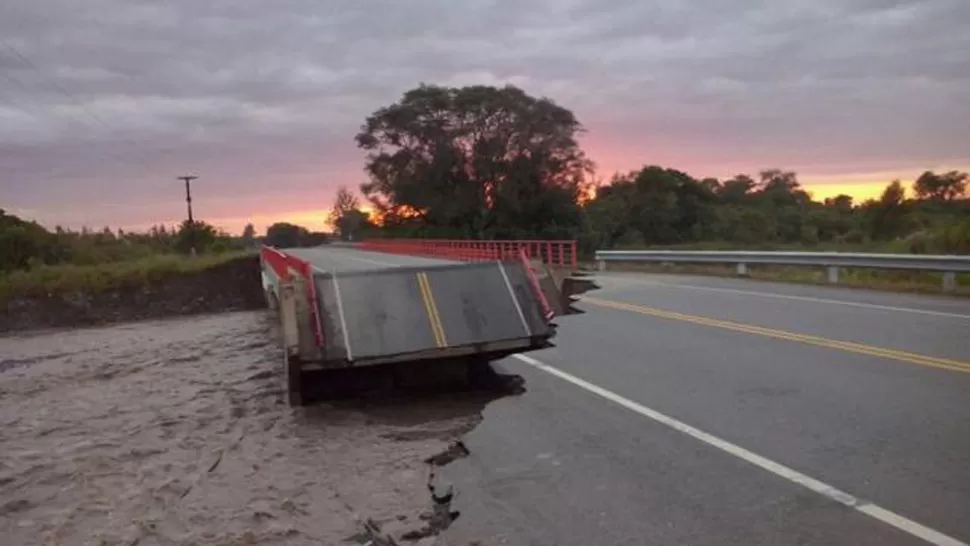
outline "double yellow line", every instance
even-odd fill
[[[419,288],[429,321],[430,326],[434,336],[437,347],[442,348],[447,346],[445,334],[428,278],[425,272],[417,272],[416,276]]]
[[[857,343],[834,340],[820,337],[761,327],[747,324],[678,313],[654,308],[585,296],[582,301],[600,306],[668,319],[714,327],[773,338],[786,340],[862,354],[930,367],[970,373],[970,363],[947,359],[922,355],[891,349],[881,348]]]

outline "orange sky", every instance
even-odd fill
[[[900,179],[907,188],[925,170],[945,171],[954,169],[969,171],[970,165],[965,161],[878,160],[868,159],[839,164],[836,159],[811,161],[800,157],[779,159],[753,151],[744,154],[718,150],[698,149],[690,143],[667,143],[659,139],[652,140],[652,145],[645,147],[633,139],[621,139],[603,131],[596,136],[582,139],[582,146],[596,163],[596,179],[607,182],[615,172],[627,173],[651,164],[679,168],[697,178],[712,177],[724,180],[741,173],[756,177],[759,170],[775,167],[796,172],[803,187],[817,200],[843,193],[853,196],[857,203],[878,196],[891,180]],[[354,191],[364,177],[361,167],[364,158],[342,157],[340,162],[308,165],[299,170],[284,173],[271,185],[260,185],[256,190],[240,191],[234,195],[227,195],[219,180],[205,180],[192,187],[196,216],[231,233],[240,233],[247,223],[253,223],[258,233],[263,233],[268,226],[277,221],[291,222],[315,231],[330,231],[327,218],[338,185],[343,184]],[[178,224],[184,217],[184,204],[170,188],[165,188],[163,216],[150,223]],[[159,217],[146,208],[142,217]],[[129,225],[126,229],[143,230],[148,226]]]
[[[615,172],[625,173],[651,164],[678,168],[697,178],[712,176],[724,180],[741,173],[756,177],[760,170],[775,167],[796,172],[803,187],[818,201],[841,194],[851,195],[857,203],[880,195],[887,184],[898,178],[908,190],[915,179],[925,170],[944,171],[955,169],[970,172],[970,165],[965,158],[953,161],[941,159],[931,161],[901,157],[890,159],[869,157],[847,160],[825,154],[816,157],[800,154],[805,151],[797,147],[786,157],[778,157],[766,150],[748,149],[743,154],[733,149],[704,148],[694,141],[667,140],[659,137],[629,138],[607,127],[595,127],[580,138],[580,144],[596,165],[596,178],[607,182]],[[230,231],[240,231],[247,221],[252,221],[259,232],[274,221],[288,221],[314,229],[330,229],[326,224],[333,192],[310,199],[302,199],[296,194],[286,197],[293,202],[292,208],[277,203],[278,213],[252,217],[220,218],[215,221]],[[363,173],[355,169],[332,174],[332,178],[341,180],[352,189],[358,186]],[[299,206],[302,201],[326,206]]]
[[[853,196],[857,202],[879,196],[887,184],[895,178],[901,179],[908,190],[911,185],[912,180],[923,171],[919,170],[910,172],[886,172],[840,175],[827,175],[801,178],[802,186],[810,192],[815,200],[821,200],[844,193]],[[295,204],[290,211],[284,211],[274,214],[212,218],[210,222],[232,233],[239,233],[247,223],[253,223],[260,234],[273,222],[284,221],[307,227],[308,229],[329,231],[331,227],[327,223],[330,208],[303,208]],[[178,218],[165,223],[173,224],[179,222]],[[365,206],[365,211],[371,207]]]
[[[328,231],[332,228],[326,223],[330,213],[329,208],[309,208],[305,209],[295,206],[291,211],[275,214],[214,218],[209,221],[215,225],[232,233],[239,233],[247,223],[253,223],[260,234],[272,223],[282,221],[298,224],[312,230],[321,230]],[[844,193],[853,196],[857,202],[870,198],[879,196],[890,179],[876,177],[868,180],[865,175],[858,178],[847,178],[845,183],[835,183],[828,177],[806,180],[802,182],[807,191],[811,192],[814,199],[818,200]],[[165,223],[173,224],[178,223],[178,218]],[[911,181],[905,181],[904,186],[909,187]],[[365,211],[370,208],[365,206]]]

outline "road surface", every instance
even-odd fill
[[[526,394],[491,403],[481,424],[464,439],[471,454],[444,469],[460,493],[455,504],[464,512],[443,538],[443,544],[523,544],[805,544],[832,545],[961,544],[970,542],[970,305],[966,300],[724,279],[611,273],[598,276],[601,289],[587,294],[579,305],[587,314],[561,318],[556,347],[501,361],[498,367],[526,378]],[[336,249],[302,250],[319,267],[345,270],[436,263],[428,259]]]

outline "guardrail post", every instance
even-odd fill
[[[833,284],[838,284],[839,282],[840,268],[836,266],[829,266],[827,269],[827,279],[828,283]]]
[[[745,277],[747,276],[747,267],[745,263],[738,263],[736,267],[736,271],[738,276]]]
[[[600,271],[606,271],[606,261],[604,260],[598,260],[597,263],[597,269]]]
[[[943,277],[942,290],[946,292],[952,292],[956,290],[956,272],[944,272]]]

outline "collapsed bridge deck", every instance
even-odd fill
[[[519,262],[489,262],[403,267],[352,272],[317,270],[313,274],[324,339],[323,361],[329,364],[345,364],[389,362],[426,357],[521,350],[540,345],[554,333],[545,317],[524,265]]]
[[[520,251],[456,257],[472,261],[454,261],[328,246],[318,248],[281,250],[269,247],[262,248],[263,282],[271,305],[279,310],[291,403],[300,403],[301,373],[324,370],[333,378],[340,372],[381,364],[435,361],[445,364],[460,356],[463,363],[469,357],[480,362],[550,346],[557,329],[552,320],[555,315],[570,314],[562,297],[562,279]]]

